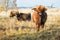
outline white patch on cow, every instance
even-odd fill
[[[42,13],[39,13],[39,15],[42,15]]]

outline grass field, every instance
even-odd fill
[[[33,22],[31,21],[33,20],[29,21],[19,21],[15,18],[17,17],[9,18],[11,17],[0,17],[0,40],[60,40],[60,9],[49,9],[46,11],[48,16],[47,19],[45,26],[46,27],[38,32],[36,32],[35,26]],[[29,9],[21,9],[21,12],[32,12],[31,13],[33,12]],[[24,10],[25,10],[26,11],[24,11]],[[28,11],[28,10],[29,10],[30,11]]]

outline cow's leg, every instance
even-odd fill
[[[44,27],[44,25],[41,25],[40,28],[41,31]]]
[[[40,27],[40,25],[38,24],[36,24],[36,30],[39,31]]]
[[[43,27],[41,28],[44,28],[44,24],[40,25]]]

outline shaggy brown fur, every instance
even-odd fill
[[[32,19],[36,26],[37,31],[39,31],[40,27],[41,28],[43,28],[47,18],[47,15],[45,11],[47,10],[45,7],[40,5],[41,6],[37,6],[31,10],[34,10],[32,17]],[[43,27],[41,27],[41,26],[42,26]]]

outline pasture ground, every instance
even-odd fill
[[[15,18],[17,17],[9,18],[11,17],[0,17],[0,40],[60,40],[60,18],[59,20],[60,16],[60,11],[57,9],[49,9],[47,12],[48,17],[47,18],[46,25],[45,23],[45,28],[41,30],[38,32],[36,32],[36,30],[34,26],[34,24],[31,19],[31,21],[19,21]]]

